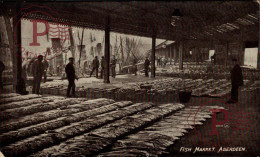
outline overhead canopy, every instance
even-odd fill
[[[22,6],[24,8],[22,12],[29,13],[23,17],[35,19],[41,19],[64,24],[69,24],[75,26],[92,28],[97,29],[104,29],[106,24],[106,19],[109,15],[111,20],[110,25],[111,31],[128,34],[152,37],[155,33],[157,38],[172,40],[188,39],[195,40],[246,40],[259,41],[259,3],[255,1],[203,1],[199,2],[195,1],[153,2],[138,1],[122,2],[43,2],[31,2],[27,0]],[[4,2],[3,5],[9,15],[14,16],[15,12],[15,2]],[[175,9],[179,9],[180,13],[183,15],[180,19],[176,21],[176,26],[171,25],[172,14]]]

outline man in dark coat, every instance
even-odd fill
[[[101,63],[101,72],[100,73],[102,79],[103,77],[105,65],[105,60],[104,56],[102,56]]]
[[[213,56],[211,56],[211,63],[212,61],[215,65],[216,63],[216,55],[215,52]]]
[[[137,66],[137,60],[135,58],[133,61],[133,71],[135,75],[136,77],[137,75],[137,69],[138,71]]]
[[[226,103],[234,103],[238,102],[238,92],[239,86],[242,86],[243,84],[243,77],[241,68],[237,62],[237,59],[233,58],[235,59],[232,59],[232,62],[234,66],[232,70],[231,71],[231,82],[232,86],[231,93],[231,99]]]
[[[157,62],[157,66],[160,66],[161,64],[161,59],[162,58],[158,57]]]
[[[94,58],[92,65],[93,63],[93,67],[92,70],[90,74],[90,78],[95,70],[96,72],[96,78],[98,78],[98,74],[99,62],[98,58],[96,55],[95,60]]]
[[[38,60],[33,63],[33,68],[32,70],[34,79],[33,80],[33,86],[32,93],[35,94],[39,94],[40,92],[39,93],[40,88],[40,84],[42,79],[42,77],[44,73],[44,66],[42,60],[43,60],[43,56],[41,55],[39,55],[38,58]]]
[[[0,63],[0,88],[2,91],[3,87],[2,74],[5,69],[5,66],[3,62],[1,60]]]
[[[145,73],[145,77],[149,77],[148,70],[149,69],[150,61],[149,62],[148,58],[147,56],[144,64]]]
[[[74,58],[72,57],[70,58],[69,59],[69,63],[66,65],[65,70],[67,77],[69,83],[67,91],[67,97],[70,97],[70,91],[72,87],[72,93],[73,97],[76,97],[75,92],[75,79],[79,80],[78,79],[78,78],[75,73],[75,69],[73,63],[74,65]]]
[[[116,63],[117,61],[114,55],[113,58],[111,61],[111,65],[112,77],[115,78],[116,76]]]

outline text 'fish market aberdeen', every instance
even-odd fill
[[[118,156],[126,157],[143,156],[147,157],[198,156],[259,156],[260,122],[259,112],[260,98],[259,1],[118,1],[26,0],[1,0],[0,5],[0,70],[1,74],[0,79],[0,156],[13,157],[81,157],[85,156],[110,157]]]

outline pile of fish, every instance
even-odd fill
[[[223,65],[215,65],[212,67],[213,71],[213,73],[211,73],[207,71],[208,67],[208,65],[204,63],[205,64],[193,65],[183,65],[183,70],[180,70],[178,65],[171,65],[159,68],[157,68],[156,75],[158,76],[177,77],[191,78],[195,79],[202,78],[207,78],[209,77],[217,79],[223,79],[230,78],[230,69],[232,69],[232,66],[230,65],[225,66]],[[242,68],[243,78],[251,81],[258,80],[260,79],[260,71],[258,70],[253,70]]]
[[[215,106],[210,106],[204,107],[199,110],[200,106],[193,106],[177,112],[165,118],[158,122],[157,122],[141,131],[140,131],[135,134],[130,135],[121,140],[119,140],[114,144],[113,144],[112,148],[103,153],[100,154],[99,157],[108,156],[156,156],[168,153],[167,148],[174,144],[175,141],[180,139],[186,133],[198,126],[202,125],[209,117],[210,119],[212,113],[208,110],[211,108],[219,109],[223,109],[223,107]]]
[[[92,125],[98,125],[104,121],[113,121],[113,123],[107,124],[88,133],[71,139],[56,146],[45,149],[32,156],[82,156],[90,156],[94,155],[98,153],[112,144],[119,139],[123,137],[141,129],[159,119],[164,116],[166,116],[184,107],[183,105],[179,104],[173,105],[175,104],[168,104],[163,106],[153,107],[144,111],[144,105],[136,104],[122,109],[122,111],[117,111],[109,113],[96,117],[94,122],[91,120],[87,120],[87,123],[85,125],[89,126],[88,129]],[[132,113],[139,110],[144,112],[139,112],[132,116],[131,117]],[[104,118],[109,116],[109,119]]]
[[[156,156],[165,152],[165,149],[181,136],[183,136],[187,129],[192,129],[194,125],[200,125],[207,119],[211,117],[209,110],[202,110],[197,113],[198,108],[188,109],[184,109],[184,105],[176,103],[160,104],[155,104],[150,102],[134,103],[130,101],[125,101],[115,102],[114,100],[103,98],[88,100],[84,98],[66,98],[54,96],[49,97],[45,97],[33,95],[23,96],[16,94],[0,95],[0,97],[9,101],[1,104],[1,114],[0,143],[0,150],[6,157],[13,156],[91,156],[95,155],[106,156],[114,156],[122,153],[123,155],[144,154],[148,156]],[[193,122],[190,124],[185,121],[186,117],[189,122]],[[194,119],[192,119],[196,115],[196,119],[194,124]]]
[[[126,83],[124,87],[98,88],[79,88],[77,91],[77,95],[80,97],[95,98],[101,98],[103,97],[117,100],[118,101],[124,100],[137,101],[158,101],[159,99],[168,100],[172,100],[172,98],[177,97],[179,91],[185,90],[192,91],[192,96],[196,96],[198,97],[202,96],[213,97],[222,97],[228,95],[231,91],[231,84],[230,80],[222,79],[217,80],[213,79],[205,79],[207,80],[199,79],[190,79],[170,78],[165,78],[167,79],[149,80],[151,81],[132,83]],[[65,95],[67,86],[63,86],[62,88],[55,87],[51,88],[42,88],[42,94]],[[254,81],[244,80],[244,86],[240,89],[243,91],[249,91],[254,90],[260,87],[259,81]]]

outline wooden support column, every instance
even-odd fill
[[[242,41],[240,41],[239,45],[240,43],[240,53],[239,51],[240,55],[239,53],[240,59],[240,65],[242,65],[243,67],[244,63],[245,51],[245,43]]]
[[[151,77],[155,78],[155,51],[156,39],[156,35],[154,34],[152,38],[152,46],[151,61]]]
[[[11,56],[12,58],[12,70],[13,68],[12,73],[13,79],[12,83],[13,87],[12,92],[15,92],[16,90],[16,82],[17,78],[15,77],[17,77],[16,70],[16,48],[17,50],[14,40],[13,31],[11,25],[11,21],[9,17],[5,16],[3,16],[4,18],[5,23],[6,27],[6,31],[8,35],[7,35],[9,43]],[[4,9],[3,8],[3,12],[6,14],[7,14]]]
[[[171,45],[169,46],[170,52],[170,66],[172,63],[172,49]]]
[[[105,65],[105,70],[104,79],[104,83],[110,83],[109,76],[110,68],[109,64],[110,66],[110,17],[108,16],[106,20],[105,36],[105,62],[106,60]]]
[[[20,93],[21,94],[23,90],[22,88],[23,82],[21,81],[22,77],[22,46],[21,29],[21,20],[20,22],[21,15],[20,11],[22,3],[22,1],[21,0],[17,0],[16,3],[16,15],[18,15],[14,17],[13,24],[13,32],[15,33],[15,37],[14,41],[16,45],[15,45],[17,49],[16,50],[14,56],[16,60],[16,65],[15,65],[13,70],[16,71],[16,93]]]
[[[75,47],[73,35],[72,28],[71,27],[68,29],[70,38],[70,42],[71,46],[70,44],[70,48],[72,55],[72,56],[75,60]]]
[[[257,69],[260,69],[260,37],[259,35],[258,48],[257,61]]]
[[[166,48],[163,49],[165,53],[165,59],[168,59],[168,49]]]
[[[179,70],[183,70],[183,41],[181,41],[179,45]]]
[[[177,61],[177,44],[175,42],[174,49],[174,65],[176,65]]]

